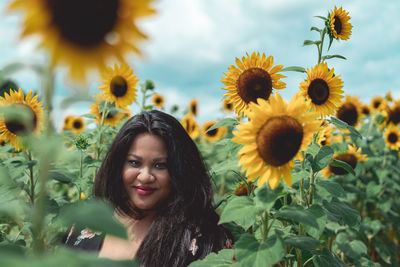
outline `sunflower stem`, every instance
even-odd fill
[[[39,170],[39,191],[35,206],[33,208],[32,229],[33,243],[33,252],[36,254],[43,254],[45,247],[45,234],[43,230],[44,226],[44,220],[46,216],[47,183],[49,176],[49,171],[51,164],[50,158],[47,153],[49,149],[44,149],[39,156],[40,161]],[[54,88],[54,79],[53,66],[50,65],[44,77],[45,78],[44,83],[43,92],[46,109],[44,119],[45,129],[44,138],[46,139],[50,138],[54,131],[50,116],[52,109],[52,100]]]
[[[35,185],[34,180],[33,165],[31,164],[29,164],[29,168],[30,186],[30,194],[29,194],[32,205],[33,206],[34,206],[35,198]],[[30,150],[28,150],[28,153],[27,153],[29,161],[31,162],[32,160],[32,155]]]
[[[142,96],[141,111],[142,113],[145,109],[145,107],[146,95],[147,89],[145,85],[141,88]]]
[[[315,176],[317,175],[315,175],[313,170],[311,168],[310,175],[310,187],[309,196],[309,200],[308,204],[311,205],[312,205],[313,201],[314,193],[314,186]]]
[[[368,141],[368,139],[371,131],[374,124],[375,118],[376,117],[375,114],[374,114],[371,119],[371,120],[369,124],[368,130],[366,134],[365,140],[366,140],[367,143]]]
[[[326,32],[326,27],[321,31],[320,35],[320,39],[321,43],[318,46],[318,64],[321,63],[323,46],[324,39]]]

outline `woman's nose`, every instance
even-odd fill
[[[145,167],[141,169],[137,177],[140,182],[143,183],[150,183],[154,181],[155,179],[154,175],[152,173],[150,168],[146,167]]]

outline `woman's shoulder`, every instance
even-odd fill
[[[72,226],[68,232],[63,236],[62,243],[67,246],[70,247],[87,251],[98,251],[100,250],[105,237],[105,234],[101,232],[97,232],[93,231],[88,228],[79,228]]]

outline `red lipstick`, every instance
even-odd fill
[[[140,195],[145,196],[152,194],[156,189],[150,187],[140,186],[134,186],[135,191]]]

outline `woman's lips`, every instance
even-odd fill
[[[143,195],[144,196],[152,194],[156,189],[150,187],[138,186],[134,186],[135,191],[140,195]]]

